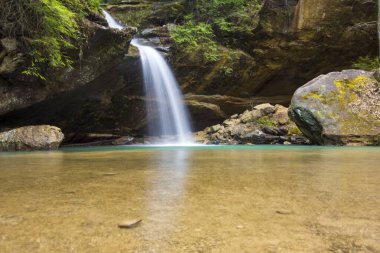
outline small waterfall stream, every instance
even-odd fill
[[[140,53],[143,73],[146,96],[146,105],[149,133],[152,136],[160,136],[162,140],[157,144],[190,145],[194,143],[191,134],[191,129],[189,121],[189,115],[186,107],[177,81],[169,66],[161,54],[151,46],[143,45],[139,39],[133,39],[131,43],[133,46],[137,47]],[[107,12],[102,10],[110,27],[120,30],[124,28]]]
[[[102,8],[102,13],[103,13],[110,28],[121,30],[124,28],[124,27],[117,22],[108,12],[103,9]]]
[[[149,130],[151,135],[157,135],[165,137],[173,136],[177,139],[173,142],[176,144],[188,144],[192,142],[190,135],[191,135],[191,131],[187,109],[186,109],[180,89],[175,77],[167,63],[158,51],[151,47],[140,44],[139,40],[134,39],[131,44],[138,48],[141,56],[141,60],[144,78],[144,82],[146,94],[147,112],[147,116],[150,121]]]

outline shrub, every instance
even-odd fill
[[[353,63],[352,67],[354,68],[363,70],[368,71],[373,71],[379,68],[379,61],[378,57],[377,57],[363,56],[365,57],[360,57]]]

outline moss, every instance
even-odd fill
[[[302,133],[298,127],[293,123],[292,125],[291,123],[288,130],[288,134],[293,135],[302,135]]]
[[[257,119],[256,118],[256,123],[263,126],[273,127],[277,125],[276,121],[272,118],[268,116],[264,116],[262,117],[261,117]]]
[[[336,80],[334,82],[336,89],[326,94],[322,94],[317,91],[312,91],[302,97],[303,100],[309,99],[316,100],[322,106],[336,107],[333,111],[325,110],[321,107],[314,113],[321,119],[332,119],[340,121],[340,132],[351,132],[352,128],[357,132],[359,128],[363,132],[371,132],[372,124],[370,123],[374,121],[373,116],[364,111],[359,115],[347,109],[351,103],[356,103],[359,98],[360,100],[359,94],[365,92],[366,87],[373,85],[374,79],[364,75],[360,75],[352,79]]]
[[[307,99],[312,99],[317,100],[324,104],[329,104],[337,102],[343,109],[347,103],[354,102],[357,97],[357,93],[361,91],[365,87],[373,83],[373,79],[367,76],[360,75],[355,78],[351,80],[335,80],[334,83],[337,89],[333,91],[328,95],[321,94],[319,91],[312,91],[302,96],[302,99],[306,100]]]

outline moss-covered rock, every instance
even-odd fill
[[[326,75],[319,76],[297,90],[292,99],[290,115],[304,134],[316,143],[323,145],[380,145],[380,95],[378,83],[373,77],[373,73],[357,70],[346,70],[341,72],[333,72]]]
[[[266,103],[255,106],[252,110],[247,110],[243,113],[233,115],[221,124],[214,125],[206,128],[202,131],[197,133],[197,141],[208,144],[310,144],[309,140],[303,136],[294,123],[289,120],[288,113],[288,108],[280,105],[273,105]]]
[[[20,151],[43,150],[50,150],[57,149],[63,140],[64,136],[60,129],[56,127],[47,125],[42,125],[38,126],[29,126],[23,127],[0,133],[0,151]]]

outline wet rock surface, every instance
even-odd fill
[[[0,151],[21,151],[44,150],[51,150],[58,149],[64,137],[64,136],[60,129],[56,127],[47,125],[42,125],[38,126],[29,126],[23,127],[0,133]]]
[[[322,145],[380,145],[380,97],[379,84],[372,75],[374,73],[357,70],[347,70],[340,72],[333,72],[326,75],[321,75],[298,89],[295,93],[292,100],[290,111],[290,115],[304,134],[316,143]]]
[[[294,123],[289,120],[287,107],[279,105],[272,105],[267,103],[258,105],[251,110],[247,110],[240,115],[236,114],[232,116],[221,124],[219,124],[209,127],[202,131],[197,133],[197,141],[207,144],[298,144],[302,145],[311,143],[306,137],[305,138]]]

